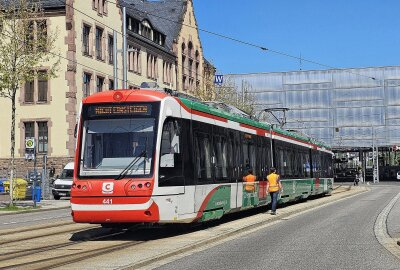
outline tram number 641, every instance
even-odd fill
[[[103,204],[112,204],[112,202],[113,204],[112,199],[103,199]]]

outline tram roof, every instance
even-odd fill
[[[164,98],[171,96],[178,99],[186,106],[191,109],[209,114],[229,120],[251,126],[257,128],[269,131],[273,131],[279,134],[308,143],[316,145],[322,148],[331,149],[331,147],[316,139],[275,127],[269,124],[260,122],[251,118],[247,118],[239,114],[234,113],[230,113],[224,110],[213,107],[196,99],[192,99],[186,95],[181,96],[177,95],[178,96],[170,95],[160,90],[148,89],[136,89],[134,90],[122,90],[106,91],[94,94],[84,99],[83,102],[84,103],[112,102],[116,91],[123,93],[123,101],[160,101]],[[142,96],[144,98],[137,100],[138,95]]]
[[[259,128],[264,130],[273,131],[279,134],[290,137],[302,141],[306,143],[311,143],[323,148],[331,150],[331,147],[313,138],[308,137],[278,128],[274,127],[269,124],[260,122],[256,120],[244,117],[238,114],[233,114],[223,110],[212,107],[204,103],[196,101],[191,100],[186,98],[178,97],[186,106],[192,109],[206,113],[236,122]]]

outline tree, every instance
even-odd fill
[[[242,85],[238,87],[229,76],[224,78],[224,83],[222,86],[216,87],[216,91],[215,100],[221,102],[231,105],[245,112],[250,115],[253,115],[255,112],[255,97],[252,92],[252,88],[250,84],[246,81],[242,81]]]
[[[13,182],[15,162],[15,138],[16,94],[24,82],[29,82],[33,81],[34,77],[39,76],[43,79],[48,79],[54,77],[60,62],[60,58],[54,53],[57,34],[50,32],[47,27],[43,9],[42,9],[40,1],[18,0],[0,0],[0,96],[11,100],[11,150],[10,187],[11,204],[13,204]],[[45,62],[47,73],[37,72],[37,68]]]

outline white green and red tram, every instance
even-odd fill
[[[88,97],[83,100],[78,128],[74,175],[74,181],[71,192],[72,215],[75,222],[104,224],[121,223],[185,223],[200,222],[219,218],[228,213],[266,205],[270,202],[264,179],[270,167],[275,166],[281,176],[283,188],[279,203],[283,203],[309,197],[314,195],[331,193],[333,184],[332,163],[332,153],[328,147],[317,141],[264,124],[239,115],[228,112],[203,103],[159,91],[145,90],[123,90],[103,92]],[[242,178],[250,167],[258,178],[255,192],[246,192]]]

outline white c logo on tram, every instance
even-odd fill
[[[102,184],[102,193],[105,194],[111,194],[113,193],[113,189],[114,183],[112,182],[106,182]]]

